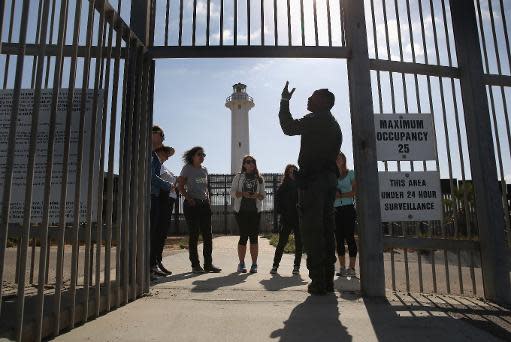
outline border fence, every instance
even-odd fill
[[[7,28],[5,36],[1,31],[0,60],[2,87],[2,193],[0,241],[0,336],[22,340],[39,340],[53,336],[140,297],[149,290],[149,275],[145,263],[148,251],[147,243],[148,171],[151,121],[153,64],[145,44],[130,28],[106,0],[61,0],[21,1],[1,1],[0,28]],[[118,184],[114,199],[113,179],[116,173]],[[97,182],[105,176],[105,182]]]
[[[346,58],[355,166],[357,173],[357,202],[360,254],[361,291],[365,296],[385,296],[385,289],[480,296],[499,303],[510,303],[509,246],[511,239],[508,179],[511,172],[511,126],[509,116],[511,80],[510,3],[503,0],[159,0],[115,1],[115,8],[107,0],[9,0],[0,2],[0,116],[1,157],[0,270],[0,337],[14,337],[18,340],[42,340],[136,299],[149,291],[148,254],[149,134],[152,121],[155,65],[156,58],[211,58],[236,57],[283,58]],[[381,223],[378,172],[439,171],[444,179],[443,221]],[[432,113],[438,145],[436,160],[410,161],[377,160],[374,115]],[[231,233],[228,190],[230,176],[214,175],[210,178],[215,228]],[[271,175],[266,180],[269,208],[279,176]],[[264,229],[275,230],[276,215],[268,209],[263,220]]]

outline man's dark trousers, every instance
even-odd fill
[[[334,212],[335,191],[337,179],[335,173],[327,171],[307,178],[301,185],[299,189],[299,202],[300,228],[304,250],[307,255],[307,266],[312,283],[311,285],[314,289],[321,291],[332,289],[335,270],[336,257],[335,254],[335,238],[334,233],[335,229]]]

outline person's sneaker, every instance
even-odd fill
[[[152,268],[151,266],[150,273],[156,276],[159,276],[164,277],[168,274],[166,274],[160,270],[159,270],[157,266],[153,266]]]
[[[270,274],[274,275],[278,273],[277,270],[278,272],[278,268],[277,266],[273,266],[270,272]]]
[[[300,273],[300,267],[299,265],[295,265],[292,272],[293,275],[299,275]]]
[[[155,281],[159,280],[160,277],[151,272],[150,275],[150,280],[151,282],[155,282]]]
[[[337,275],[335,276],[342,277],[346,276],[346,269],[345,267],[341,267],[339,272],[335,274]]]
[[[356,277],[356,273],[355,269],[351,268],[350,268],[346,270],[346,276],[349,277]]]
[[[250,273],[257,273],[257,264],[252,264],[250,269]]]
[[[192,266],[192,273],[196,274],[200,274],[205,273],[205,270],[200,266]]]
[[[204,266],[204,271],[208,273],[220,273],[221,271],[221,269],[217,267],[212,264],[210,265]]]
[[[163,264],[160,262],[159,261],[158,266],[159,270],[167,275],[172,275],[172,272],[165,268]]]
[[[243,263],[239,263],[238,265],[237,272],[240,273],[246,273],[247,271],[244,261]]]

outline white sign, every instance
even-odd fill
[[[417,221],[427,221],[442,220],[442,199],[440,181],[440,174],[436,171],[425,171],[421,172],[379,172],[380,196],[380,201],[382,222]]]
[[[385,161],[400,161],[407,160],[411,161],[416,160],[436,160],[436,140],[432,115],[430,114],[379,114],[374,116],[376,134],[377,156],[378,160]]]
[[[34,89],[23,89],[21,92],[16,137],[14,168],[11,191],[10,214],[9,223],[22,223],[24,215],[24,203],[27,173],[27,165],[30,141],[34,93]],[[99,159],[101,136],[101,119],[97,120],[96,138],[94,142],[91,137],[93,98],[93,90],[87,90],[86,100],[82,167],[80,201],[80,216],[82,221],[86,218],[88,182],[93,181],[93,198],[92,217],[95,222],[96,217]],[[42,223],[45,178],[46,174],[47,150],[53,89],[44,89],[41,93],[34,175],[32,191],[32,208],[31,223]],[[63,174],[63,164],[66,118],[68,106],[68,89],[60,89],[59,94],[56,121],[56,129],[50,200],[49,223],[59,223],[60,196]],[[75,89],[73,100],[73,108],[72,115],[66,203],[66,222],[73,222],[73,216],[77,166],[81,94],[81,89]],[[9,131],[11,124],[10,119],[13,96],[12,90],[0,90],[0,208],[2,203],[4,189]],[[98,101],[98,118],[101,117],[103,102],[103,92],[100,90]],[[89,180],[89,163],[91,157],[94,157],[93,178]],[[94,156],[90,155],[90,146],[95,148]]]

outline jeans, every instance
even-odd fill
[[[185,199],[183,206],[184,213],[189,232],[189,257],[192,267],[200,266],[197,248],[199,234],[201,234],[203,239],[203,248],[204,266],[212,266],[212,239],[211,216],[211,209],[208,201],[195,200],[196,205],[192,206]]]
[[[279,233],[279,240],[276,249],[273,264],[274,267],[278,267],[280,263],[284,250],[289,238],[289,236],[293,231],[295,242],[295,253],[294,266],[299,267],[301,263],[302,253],[302,241],[301,236],[298,225],[298,222],[291,223],[293,222],[282,221],[282,227]]]
[[[168,192],[165,196],[160,196],[160,200],[159,204],[160,206],[159,215],[158,234],[157,238],[158,242],[156,254],[157,261],[160,262],[162,261],[162,255],[169,229],[171,221],[172,214],[174,207],[175,199],[168,196]]]

